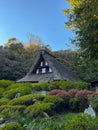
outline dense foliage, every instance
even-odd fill
[[[70,114],[70,112],[74,112],[78,114],[78,113],[83,112],[85,108],[87,108],[89,104],[89,100],[92,101],[93,106],[97,113],[98,105],[97,100],[98,94],[85,89],[89,88],[89,84],[85,82],[76,82],[74,83],[66,81],[57,81],[49,83],[40,83],[36,84],[26,83],[17,83],[7,80],[0,80],[0,88],[2,91],[0,99],[0,125],[5,125],[1,127],[0,126],[0,130],[15,129],[15,130],[19,129],[28,130],[63,130],[65,129],[70,130],[73,128],[72,127],[68,125],[67,121],[71,122],[71,123],[74,128],[73,123],[74,125],[73,120],[78,120],[77,124],[74,126],[78,128],[77,125],[85,125],[85,128],[89,128],[87,127],[89,126],[84,124],[86,116],[82,116],[84,115],[77,117],[75,117],[74,116]],[[93,122],[95,120],[95,127],[97,122],[97,118],[95,119],[91,117],[87,117],[89,121]],[[83,117],[84,121],[80,121],[80,117]],[[90,128],[94,128],[94,127],[93,123],[90,127]],[[95,98],[93,100],[93,97],[97,97]],[[45,93],[42,92],[47,92]],[[62,119],[61,117],[62,114]],[[70,117],[67,116],[69,115]]]
[[[15,38],[10,38],[12,39],[9,39],[5,46],[0,46],[0,68],[3,68],[1,69],[0,70],[0,79],[6,79],[15,80],[19,79],[24,76],[32,65],[36,56],[36,54],[40,47],[40,45],[38,45],[32,41],[30,42],[29,42],[28,46],[23,44],[23,43],[19,41]]]
[[[87,1],[81,0],[67,0],[70,5],[70,7],[68,9],[64,10],[64,12],[68,17],[69,20],[66,23],[67,27],[68,27],[74,30],[75,34],[75,39],[73,39],[73,43],[78,46],[79,50],[78,51],[77,57],[78,63],[77,61],[78,65],[77,66],[80,71],[80,75],[82,79],[86,80],[97,79],[98,75],[98,7],[98,0],[85,0]],[[86,78],[82,77],[85,76],[86,76]]]

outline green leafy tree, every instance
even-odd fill
[[[73,43],[79,47],[79,55],[81,55],[82,59],[83,57],[86,64],[87,62],[87,67],[83,70],[86,71],[89,67],[89,72],[87,71],[88,74],[91,74],[90,78],[92,78],[93,71],[94,69],[92,68],[95,68],[95,74],[97,78],[98,74],[97,76],[98,68],[98,36],[98,4],[98,0],[85,0],[87,1],[81,0],[66,0],[69,2],[70,6],[67,10],[64,10],[64,13],[67,14],[69,20],[68,21],[66,24],[69,28],[71,27],[74,31],[76,35],[75,40],[74,38]],[[89,66],[88,64],[89,62]]]

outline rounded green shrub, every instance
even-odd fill
[[[61,86],[59,88],[64,90],[68,90],[73,88],[73,86],[74,82],[68,81],[62,81]]]
[[[0,80],[0,87],[6,88],[15,82],[8,80]]]
[[[53,110],[54,106],[54,104],[52,103],[47,103],[39,101],[37,102],[36,102],[32,105],[29,106],[25,109],[24,114],[26,114],[28,118],[31,118],[41,116],[46,116],[47,114],[51,114]]]
[[[49,83],[45,82],[40,82],[42,83],[32,84],[32,86],[33,90],[40,91],[48,91],[49,89]]]
[[[17,119],[19,115],[23,115],[23,112],[26,107],[27,106],[21,105],[13,105],[15,106],[7,105],[3,105],[1,106],[0,107],[0,112],[2,116],[5,121],[13,121],[17,120]]]
[[[23,87],[32,88],[32,84],[30,83],[16,83],[12,84],[7,88],[8,90],[13,89],[19,88]]]
[[[2,130],[23,130],[22,126],[17,122],[13,122],[8,124],[7,124],[0,129]]]
[[[84,89],[90,89],[90,84],[86,82],[78,81],[80,82],[75,82],[73,85],[74,88],[79,90]]]
[[[27,105],[25,106],[32,105],[35,101],[39,100],[40,101],[44,99],[44,96],[40,94],[30,94],[28,95],[20,96],[20,97],[12,99],[13,100],[10,100],[8,104],[11,105]]]
[[[56,106],[54,106],[54,111],[57,112],[61,112],[63,110],[64,106],[64,101],[61,97],[54,95],[49,95],[45,96],[45,97],[43,101],[47,103],[52,103]]]
[[[7,91],[4,92],[3,96],[10,99],[15,98],[16,94],[19,93],[20,93],[20,96],[27,95],[25,94],[30,94],[32,92],[32,88],[30,87],[24,86],[16,87],[16,85],[14,89],[12,86],[12,88],[7,90]]]
[[[91,117],[90,115],[82,114],[78,114],[78,115],[74,117],[65,123],[64,122],[65,130],[98,130],[98,117],[94,118],[96,117]]]
[[[14,111],[18,111],[22,112],[25,108],[27,106],[23,105],[12,105],[14,106],[10,105],[4,105],[0,106],[0,112],[4,114],[6,112]]]
[[[5,98],[1,98],[0,101],[0,106],[3,105],[7,104],[9,101],[9,99]]]
[[[57,96],[53,95],[49,95],[45,96],[45,97],[43,101],[49,103],[55,103],[53,104],[57,105],[63,102],[63,99]]]

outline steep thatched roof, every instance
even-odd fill
[[[34,64],[33,65],[30,70],[27,74],[26,76],[16,82],[49,82],[57,80],[64,80],[75,81],[79,81],[79,79],[75,72],[74,72],[68,67],[59,62],[55,56],[54,56],[49,52],[45,50],[41,50],[38,54]]]

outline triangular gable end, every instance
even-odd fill
[[[49,65],[48,61],[44,59],[46,58],[43,57],[42,51],[40,55],[40,56],[36,64],[35,65],[28,74],[30,75],[35,74],[39,74],[52,73],[52,71],[53,71]]]
[[[80,80],[76,74],[76,73],[72,71],[72,70],[61,63],[49,52],[45,50],[41,50],[38,54],[38,55],[35,62],[28,73],[27,74],[26,76],[16,82],[49,82],[57,80],[65,80],[74,81],[78,81]]]

